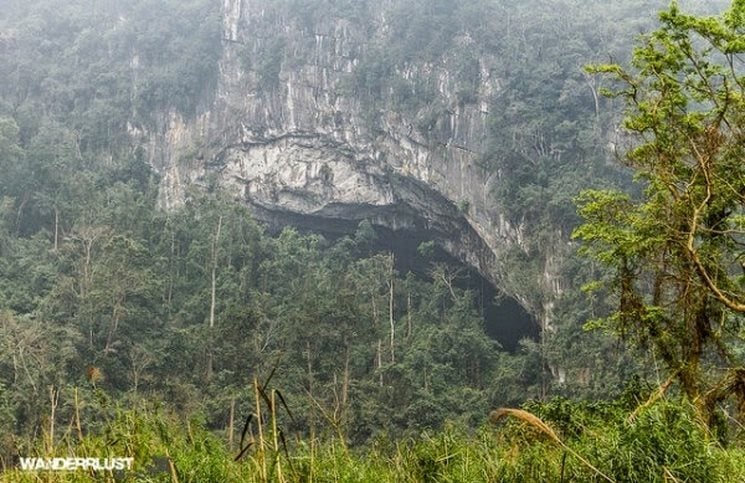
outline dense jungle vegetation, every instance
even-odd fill
[[[127,134],[131,123],[147,123],[171,109],[189,117],[206,106],[215,84],[222,43],[219,2],[199,0],[6,1],[0,16],[0,481],[745,481],[745,257],[745,78],[745,1],[679,7],[653,13],[665,4],[632,0],[618,2],[455,0],[397,2],[390,34],[366,56],[347,87],[374,104],[383,89],[401,93],[385,109],[441,108],[426,87],[415,91],[396,77],[394,67],[415,56],[436,58],[451,47],[453,37],[467,31],[481,48],[504,53],[503,89],[491,101],[489,149],[481,161],[485,170],[500,170],[505,181],[493,195],[513,218],[531,220],[530,247],[539,247],[559,229],[568,246],[562,272],[570,284],[557,304],[553,330],[508,351],[487,335],[479,295],[466,288],[464,268],[434,255],[425,243],[412,263],[423,268],[416,273],[400,271],[392,254],[380,249],[376,227],[364,221],[349,235],[333,238],[292,229],[267,230],[216,184],[194,189],[180,208],[158,208],[158,176]],[[122,474],[52,474],[14,471],[17,456],[134,456],[135,471]],[[364,19],[371,2],[286,0],[277,3],[306,23],[328,14]],[[514,253],[514,284],[532,291],[531,253]],[[460,52],[456,75],[472,79],[475,51]],[[270,51],[263,57],[269,82],[275,75]],[[625,168],[616,167],[626,145]]]

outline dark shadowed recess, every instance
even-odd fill
[[[425,230],[417,231],[408,229],[395,231],[384,227],[374,226],[375,230],[378,235],[375,248],[394,253],[396,261],[396,267],[401,275],[410,272],[429,280],[432,264],[439,262],[444,263],[458,271],[458,277],[454,280],[459,288],[472,291],[475,295],[477,304],[485,321],[485,331],[491,338],[496,339],[505,350],[512,352],[516,350],[520,340],[526,338],[539,340],[539,326],[536,320],[513,298],[503,294],[475,270],[447,252],[436,243],[432,254],[425,258],[416,250],[421,244],[432,240],[432,235]]]
[[[372,252],[392,252],[395,256],[397,272],[402,275],[411,272],[427,280],[431,280],[431,270],[435,263],[445,263],[459,274],[454,283],[460,288],[472,291],[485,322],[485,331],[487,335],[499,342],[505,350],[513,352],[517,349],[519,341],[523,339],[539,340],[539,326],[536,320],[513,298],[501,293],[498,289],[474,269],[462,261],[446,252],[441,246],[435,243],[434,248],[426,257],[422,256],[417,249],[422,244],[436,239],[437,235],[424,229],[411,228],[395,230],[375,224],[374,229],[377,235],[370,248]],[[282,225],[294,227],[304,233],[314,233],[319,234],[330,240],[354,234],[359,224],[359,220],[332,219],[321,217],[284,213],[279,217],[274,213],[273,223],[269,224],[269,231],[279,231]],[[283,223],[277,224],[280,217]]]

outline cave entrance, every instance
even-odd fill
[[[539,340],[540,332],[536,319],[531,315],[513,298],[500,293],[493,285],[470,266],[448,253],[435,243],[432,252],[426,259],[417,251],[420,244],[431,241],[433,236],[425,230],[418,231],[410,229],[394,230],[379,226],[374,226],[377,238],[372,247],[374,251],[391,251],[395,256],[396,269],[403,275],[410,272],[425,279],[431,279],[430,272],[431,262],[442,262],[452,267],[460,268],[460,274],[454,282],[458,288],[472,291],[476,297],[476,303],[485,322],[485,331],[488,336],[499,342],[504,349],[510,352],[517,350],[519,341],[525,339]]]
[[[498,342],[506,351],[513,352],[517,350],[519,341],[523,339],[539,340],[540,334],[539,323],[513,298],[502,294],[498,298],[499,290],[469,265],[451,255],[435,243],[432,252],[426,259],[417,251],[420,244],[429,242],[436,238],[435,234],[426,229],[413,227],[395,230],[376,224],[372,226],[377,235],[370,249],[374,252],[392,252],[395,256],[396,268],[401,275],[411,272],[424,279],[431,280],[430,270],[432,262],[446,262],[450,267],[460,268],[462,275],[456,279],[456,286],[462,289],[471,290],[476,296],[476,303],[485,322],[485,331],[487,335]],[[273,228],[278,229],[283,225],[293,226],[302,232],[320,234],[332,241],[355,233],[359,225],[359,220],[339,219],[284,213],[281,223],[275,213]]]

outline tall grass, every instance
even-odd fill
[[[685,403],[662,400],[648,405],[629,418],[629,411],[612,405],[583,405],[566,401],[532,404],[523,409],[499,410],[491,415],[492,422],[474,430],[452,425],[399,442],[380,437],[363,448],[350,448],[336,435],[323,441],[293,436],[282,442],[278,394],[262,390],[257,392],[256,418],[242,436],[241,449],[230,451],[223,431],[210,431],[197,419],[185,420],[143,403],[133,408],[114,410],[108,421],[95,431],[79,433],[74,429],[55,439],[52,456],[135,457],[135,469],[122,473],[75,473],[7,471],[0,476],[2,482],[223,482],[412,482],[676,482],[745,482],[745,445],[736,441],[724,449],[696,420],[694,409]],[[48,438],[38,434],[38,440],[16,441],[24,456],[49,456]]]

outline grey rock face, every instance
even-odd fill
[[[478,57],[479,81],[466,101],[459,94],[464,89],[448,67],[458,60],[446,51],[438,61],[412,61],[395,66],[394,76],[412,91],[428,85],[433,89],[435,102],[398,110],[393,89],[362,95],[355,82],[389,29],[385,1],[373,7],[372,24],[331,16],[306,22],[269,3],[250,0],[223,0],[223,51],[218,82],[213,97],[196,117],[187,120],[176,113],[164,114],[156,130],[132,126],[129,134],[143,142],[152,165],[162,175],[161,202],[166,208],[181,203],[189,186],[214,179],[254,208],[256,216],[274,224],[303,218],[311,223],[355,222],[366,218],[388,228],[425,230],[449,252],[474,267],[503,290],[510,291],[499,260],[505,250],[525,247],[524,225],[510,223],[490,195],[494,185],[501,182],[499,174],[485,172],[478,166],[486,137],[489,99],[501,89],[499,79],[491,75],[498,60],[482,54]],[[544,308],[535,305],[530,294],[511,293],[530,311],[540,316]],[[470,37],[466,34],[456,39],[461,47],[469,48]]]

